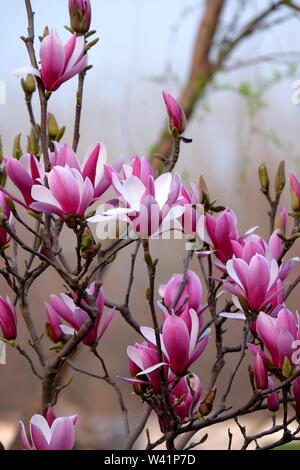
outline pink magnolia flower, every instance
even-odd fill
[[[165,381],[169,382],[170,374],[166,362],[159,362],[157,349],[153,343],[145,341],[145,342],[141,344],[137,343],[133,346],[128,346],[127,353],[129,360],[129,367],[132,378],[122,378],[128,383],[135,385],[142,385],[146,386],[152,390],[155,395],[161,393],[161,386],[160,373],[159,369],[163,366]]]
[[[99,142],[91,145],[86,151],[82,165],[77,156],[70,146],[66,144],[61,144],[54,142],[54,151],[49,154],[49,156],[52,167],[59,166],[63,167],[68,166],[78,171],[82,176],[84,180],[88,178],[92,184],[94,191],[94,200],[98,200],[111,184],[111,177],[108,171],[118,173],[121,169],[123,161],[118,159],[112,166],[106,165],[107,157],[107,151],[105,145]]]
[[[57,34],[53,31],[44,38],[41,44],[40,51],[41,70],[40,73],[46,90],[53,92],[57,90],[62,84],[82,71],[87,65],[87,54],[85,54],[85,41],[83,36],[76,37],[78,36],[74,33],[64,46],[62,44]]]
[[[224,272],[225,271],[225,265],[228,260],[232,258],[233,252],[232,241],[237,240],[239,237],[237,229],[237,219],[235,214],[231,210],[227,209],[223,211],[215,218],[208,214],[204,216],[203,224],[204,230],[203,238],[206,243],[208,243],[213,250],[216,258],[215,262],[216,266]]]
[[[136,234],[143,238],[158,234],[163,224],[167,225],[170,230],[170,222],[182,215],[184,208],[178,205],[178,199],[181,187],[181,179],[177,174],[173,179],[171,173],[166,173],[160,176],[154,181],[153,176],[149,174],[146,186],[139,177],[132,175],[127,178],[123,181],[120,181],[118,176],[112,172],[112,182],[115,190],[124,206],[115,207],[96,215],[88,220],[93,223],[106,222],[113,219],[124,218],[131,224]]]
[[[17,335],[17,317],[15,308],[9,297],[7,296],[6,300],[2,297],[0,297],[0,325],[4,339],[8,340],[8,341],[16,339]]]
[[[185,321],[179,316],[172,314],[167,317],[164,321],[162,329],[161,344],[164,356],[172,372],[177,375],[182,375],[186,373],[193,362],[194,363],[204,351],[208,343],[208,336],[211,330],[207,329],[200,337],[200,324],[198,316],[194,310],[190,309],[189,313],[191,325],[191,330],[189,331]],[[156,341],[154,331],[152,328],[142,327],[141,332],[146,339],[154,345],[156,346]]]
[[[170,394],[170,401],[174,408],[174,412],[181,420],[183,422],[190,419],[198,413],[199,411],[200,402],[202,390],[201,383],[199,377],[195,374],[190,374],[181,378],[175,388],[172,383],[172,390]]]
[[[186,120],[185,115],[181,107],[177,101],[168,93],[164,90],[163,95],[163,96],[169,117],[170,121],[170,126],[171,132],[174,128],[181,135],[184,131],[186,127]]]
[[[4,194],[1,190],[0,192],[0,216],[2,215],[6,217],[9,222],[13,221],[12,220],[12,215],[6,200],[6,194]],[[0,227],[0,248],[4,247],[8,244],[10,237],[9,237],[7,232],[4,228]]]
[[[72,335],[76,333],[89,318],[88,313],[84,310],[76,305],[73,299],[66,294],[62,293],[60,296],[52,295],[51,298],[50,303],[45,303],[45,307],[48,319],[48,330],[53,341],[57,342],[63,339],[64,335]],[[103,315],[104,301],[104,296],[103,291],[101,288],[96,300],[96,304],[99,311],[99,314],[93,327],[84,339],[83,343],[90,346],[95,344],[101,339],[108,327],[116,311],[113,309],[109,312],[102,326],[99,331],[99,326]],[[93,283],[87,291],[91,296],[94,290],[94,285]],[[65,320],[71,327],[62,324],[61,319]]]
[[[274,291],[274,285],[278,291],[282,289],[281,283],[277,284],[279,269],[276,260],[268,261],[262,254],[255,254],[250,260],[249,264],[241,258],[234,258],[226,263],[226,269],[230,280],[224,281],[224,288],[233,294],[233,301],[237,307],[241,310],[247,309],[255,312],[259,312],[271,305],[275,298],[277,290]]]
[[[191,373],[183,377],[182,377],[176,385],[172,381],[169,386],[170,394],[170,402],[176,415],[182,423],[186,422],[196,416],[199,412],[202,389],[200,380],[196,374]],[[170,418],[166,412],[162,413],[161,407],[155,407],[155,411],[158,413],[159,421],[162,432],[169,432],[172,428],[172,418]]]
[[[84,179],[80,172],[74,168],[55,166],[47,175],[49,188],[41,185],[33,185],[31,194],[34,201],[30,206],[33,210],[50,214],[55,214],[63,219],[67,216],[72,215],[76,215],[83,218],[88,207],[92,204],[94,197],[94,188],[89,178]]]
[[[191,328],[190,332],[185,322],[182,318],[175,315],[170,315],[164,322],[162,332],[163,343],[166,351],[166,356],[171,369],[176,375],[180,375],[188,371],[189,367],[198,359],[205,349],[208,343],[207,331],[204,336],[199,337],[200,328],[199,319],[195,311],[190,308]]]
[[[78,417],[77,415],[68,417],[62,417],[56,418],[52,409],[49,410],[49,408],[45,419],[42,415],[35,414],[30,421],[30,437],[31,443],[29,442],[23,421],[21,421],[21,439],[25,450],[72,450],[75,442],[75,432],[74,427],[77,421]]]
[[[122,167],[122,171],[120,173],[120,180],[122,181],[126,180],[129,176],[134,176],[141,180],[141,181],[145,186],[148,184],[149,176],[154,177],[154,173],[153,168],[149,160],[143,157],[136,156],[131,158],[131,163],[129,164],[124,163]]]
[[[292,355],[294,351],[293,346],[294,341],[300,339],[300,328],[293,314],[286,308],[282,308],[278,313],[277,317],[273,317],[262,312],[257,316],[256,326],[257,334],[270,354],[271,358],[268,356],[255,345],[248,345],[249,350],[254,354],[259,353],[263,359],[266,366],[270,366],[270,364],[280,369],[281,369],[284,363],[285,357],[289,360],[292,366]]]
[[[91,22],[91,5],[90,0],[69,0],[69,9],[71,24],[72,29],[79,34],[85,34],[89,31]]]
[[[21,199],[5,189],[2,190],[12,199],[27,209],[29,209],[31,204],[34,202],[31,193],[33,185],[41,184],[45,174],[43,159],[39,160],[32,154],[25,154],[18,160],[12,157],[4,157],[6,173],[10,179],[21,193],[23,199]]]
[[[233,250],[233,255],[238,258],[241,258],[249,264],[252,258],[256,253],[266,257],[270,261],[273,259],[279,259],[285,245],[279,236],[279,230],[275,230],[271,236],[268,243],[261,237],[255,234],[251,234],[247,237],[243,237],[238,240],[234,240],[231,242]],[[288,275],[296,262],[300,262],[298,257],[294,257],[286,263],[281,263],[279,270],[279,279],[284,280]]]
[[[174,313],[184,319],[190,331],[191,325],[189,310],[191,309],[195,310],[199,317],[203,310],[201,302],[202,302],[202,286],[199,277],[193,271],[189,270],[187,273],[185,287],[175,305],[174,303],[182,286],[183,279],[183,275],[179,274],[174,274],[167,284],[160,286],[159,293],[163,299],[159,304],[164,314],[164,319],[168,318],[170,312],[174,311]]]

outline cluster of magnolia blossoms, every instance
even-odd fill
[[[202,391],[201,382],[197,375],[189,370],[192,365],[202,354],[207,346],[210,330],[203,328],[203,312],[206,307],[201,305],[202,297],[202,286],[198,277],[193,271],[188,271],[185,286],[180,293],[179,289],[182,284],[182,275],[174,275],[167,284],[160,288],[162,299],[159,304],[163,317],[159,348],[154,330],[148,327],[142,327],[141,332],[145,339],[142,344],[138,343],[127,348],[127,352],[129,360],[129,366],[132,378],[123,378],[129,383],[133,384],[135,392],[151,405],[157,413],[162,431],[166,432],[171,429],[175,419],[180,422],[184,422],[198,415],[199,411]],[[169,399],[165,400],[164,389],[168,393]],[[161,350],[161,358],[158,351]]]
[[[282,382],[297,371],[299,362],[295,350],[300,345],[300,327],[294,316],[284,305],[285,293],[285,281],[299,258],[283,260],[284,246],[281,235],[286,229],[286,211],[281,209],[279,222],[280,228],[275,230],[268,241],[254,233],[255,229],[251,229],[241,236],[238,231],[236,215],[230,210],[226,209],[215,216],[208,214],[203,215],[204,239],[210,250],[198,252],[200,257],[211,255],[216,268],[222,272],[221,281],[226,292],[230,295],[234,311],[219,313],[223,317],[245,321],[249,325],[248,342],[247,347],[254,356],[253,369],[257,390],[270,390],[267,399],[267,407],[274,412],[280,407],[280,396],[276,389],[277,381]],[[162,430],[167,431],[174,421],[163,398],[162,386],[165,385],[170,394],[170,401],[177,419],[183,422],[202,414],[201,395],[201,383],[198,377],[190,371],[190,366],[203,352],[208,342],[209,330],[203,331],[202,315],[206,307],[201,305],[202,289],[200,281],[195,273],[188,271],[184,287],[182,275],[175,275],[160,291],[163,300],[158,303],[163,315],[160,340],[162,355],[158,350],[154,330],[144,327],[140,330],[145,339],[144,343],[128,347],[129,366],[132,378],[126,380],[134,385],[134,390],[153,406],[158,415]],[[300,409],[300,379],[296,378],[293,385],[293,392],[297,414]],[[271,358],[267,355],[261,345],[269,351]]]
[[[292,258],[287,261],[283,260],[284,250],[284,244],[282,240],[286,229],[286,212],[283,208],[280,213],[279,228],[275,230],[267,242],[251,230],[242,236],[238,234],[235,215],[230,211],[226,210],[215,218],[209,215],[205,215],[205,239],[213,251],[213,255],[216,267],[222,271],[223,275],[222,282],[226,291],[232,294],[232,303],[237,308],[235,312],[222,312],[221,315],[228,318],[243,320],[249,324],[251,333],[247,338],[252,340],[246,345],[254,357],[253,370],[257,389],[264,390],[276,388],[273,379],[283,381],[291,376],[298,368],[299,360],[295,350],[299,348],[300,330],[298,319],[285,306],[285,281],[292,269],[298,258]],[[267,401],[270,411],[278,411],[280,403],[278,391],[269,393]],[[300,397],[299,377],[293,383],[293,392],[296,403],[296,411],[299,416]],[[295,195],[300,186],[293,174],[291,180],[292,200],[295,208]],[[269,351],[270,356],[264,352],[265,348]]]

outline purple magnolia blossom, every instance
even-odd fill
[[[93,202],[94,196],[94,188],[89,178],[84,179],[80,172],[74,168],[55,166],[47,175],[48,187],[40,185],[34,185],[32,188],[32,197],[34,200],[30,207],[37,212],[43,212],[49,214],[55,214],[63,219],[68,216],[72,215],[76,215],[83,218],[86,211]]]
[[[260,254],[265,257],[270,261],[273,259],[279,259],[284,248],[284,244],[279,235],[279,230],[275,230],[271,236],[268,243],[261,237],[255,234],[251,234],[236,241],[232,240],[233,255],[237,258],[243,259],[245,261],[249,264],[255,254]],[[298,257],[294,257],[286,263],[282,262],[280,266],[278,277],[283,281],[288,275],[295,264],[300,261]]]
[[[52,409],[48,409],[46,417],[37,414],[32,417],[30,421],[30,442],[29,442],[23,422],[21,420],[21,438],[24,450],[72,450],[75,442],[75,432],[74,427],[77,421],[78,417],[77,415],[68,417],[62,417],[56,418]]]
[[[57,34],[53,31],[43,39],[40,49],[40,57],[41,67],[40,74],[46,90],[54,92],[64,83],[82,71],[87,65],[88,58],[85,52],[85,41],[83,36],[78,37],[74,33],[64,46],[62,44]]]
[[[39,160],[32,154],[25,154],[18,160],[12,157],[4,157],[6,173],[15,186],[21,194],[19,197],[8,191],[6,189],[2,189],[9,197],[27,209],[29,209],[34,200],[31,194],[32,188],[33,186],[42,184],[45,173],[43,159]]]
[[[159,293],[163,299],[159,304],[164,314],[165,319],[168,317],[170,312],[174,311],[174,313],[184,319],[190,331],[191,325],[189,310],[191,309],[195,310],[198,316],[203,312],[202,301],[202,286],[199,278],[195,272],[189,270],[187,273],[185,285],[183,290],[175,305],[174,303],[181,289],[183,280],[183,275],[179,274],[174,274],[167,284],[160,286]]]
[[[255,382],[257,389],[262,390],[267,389],[268,387],[268,380],[267,369],[265,365],[262,357],[260,353],[258,351],[257,353],[254,362],[254,366],[253,366]]]
[[[45,303],[45,307],[48,319],[48,329],[51,339],[56,342],[61,341],[65,335],[73,335],[78,331],[89,318],[88,313],[84,310],[76,305],[72,298],[65,294],[60,294],[60,296],[52,295],[49,303]],[[82,342],[87,345],[93,345],[101,339],[108,327],[114,315],[115,311],[113,308],[107,316],[102,326],[99,331],[99,326],[103,315],[104,303],[104,296],[103,291],[101,288],[96,300],[96,305],[99,311],[99,314],[93,327]],[[92,295],[94,290],[94,285],[93,283],[87,291],[89,295]],[[70,326],[63,325],[61,319],[65,320]]]
[[[17,335],[17,317],[15,308],[9,297],[6,298],[0,297],[0,325],[4,339],[8,340],[8,341],[16,339]]]
[[[164,357],[163,358],[163,362],[159,362],[157,350],[154,344],[149,341],[146,341],[141,344],[137,343],[133,346],[128,346],[127,353],[129,360],[129,367],[132,378],[123,378],[128,384],[146,386],[149,388],[156,394],[161,393],[161,386],[160,373],[159,369],[163,366],[165,380],[167,383],[171,379],[171,375]]]
[[[197,415],[199,411],[202,389],[201,383],[199,378],[195,373],[190,373],[180,379],[178,383],[174,386],[174,382],[169,385],[170,393],[170,402],[176,415],[182,423],[186,422]],[[169,432],[172,428],[172,419],[163,416],[157,409],[162,432]]]
[[[200,379],[194,374],[189,374],[188,376],[182,377],[178,383],[173,389],[170,394],[170,400],[174,408],[176,415],[183,421],[190,418],[196,414],[199,410],[200,401],[202,390]]]
[[[107,151],[105,146],[103,143],[97,142],[91,145],[87,150],[83,159],[83,163],[81,164],[76,154],[70,146],[66,144],[61,144],[54,142],[54,151],[49,154],[49,156],[52,167],[59,166],[63,167],[67,166],[76,170],[81,174],[83,179],[89,179],[93,187],[94,192],[93,201],[97,200],[104,194],[111,184],[111,178],[110,173],[114,171],[117,175],[121,170],[123,161],[119,159],[111,166],[106,164],[107,160]]]
[[[234,258],[228,261],[226,265],[226,269],[228,274],[228,279],[224,283],[224,288],[233,294],[233,300],[236,306],[241,310],[247,309],[252,311],[259,312],[273,303],[277,292],[282,290],[281,282],[277,283],[279,270],[276,260],[268,261],[262,254],[255,254],[250,260],[249,264],[241,258]]]
[[[267,403],[268,409],[274,413],[274,412],[278,411],[278,410],[280,406],[279,394],[278,391],[274,391],[269,394],[267,398]],[[269,378],[268,376],[268,389],[272,389],[274,387],[274,383],[270,376]]]
[[[139,177],[132,174],[122,181],[113,171],[111,177],[113,186],[120,200],[114,202],[115,207],[109,209],[90,218],[89,222],[93,223],[106,222],[120,218],[124,219],[131,224],[136,234],[143,238],[158,234],[167,225],[170,230],[169,223],[183,214],[185,208],[178,204],[178,200],[181,188],[181,178],[177,175],[173,178],[169,172],[159,176],[155,181],[151,173],[147,177],[144,172],[140,172]]]
[[[143,157],[135,156],[131,158],[131,164],[124,163],[122,166],[122,170],[120,173],[119,179],[122,181],[126,180],[129,176],[134,176],[141,180],[142,183],[146,186],[151,175],[154,179],[154,173],[153,168],[151,164],[148,159]]]
[[[287,358],[293,367],[292,356],[294,351],[293,346],[294,341],[300,339],[300,330],[299,323],[291,312],[287,308],[283,308],[278,312],[277,317],[273,317],[263,312],[259,313],[256,323],[256,328],[257,334],[260,339],[269,353],[269,356],[257,346],[252,344],[248,344],[248,347],[251,353],[255,355],[259,354],[267,367],[272,366],[281,369],[284,364],[285,358]]]
[[[185,321],[180,317],[174,314],[169,315],[164,321],[162,329],[161,342],[164,357],[172,372],[176,375],[182,375],[186,373],[191,365],[197,360],[204,351],[208,343],[210,331],[208,328],[200,337],[200,324],[198,316],[194,310],[190,309],[189,311],[191,328],[190,331]],[[143,327],[142,326],[141,331],[144,337],[156,347],[156,340],[153,328]]]
[[[35,210],[57,214],[62,217],[71,212],[83,215],[87,207],[100,198],[112,183],[106,168],[111,168],[111,171],[120,172],[122,161],[117,160],[112,167],[105,165],[107,158],[107,153],[105,145],[99,142],[92,145],[87,150],[82,164],[70,146],[54,142],[54,150],[49,152],[51,168],[50,173],[45,173],[43,159],[38,160],[33,154],[25,154],[18,160],[11,157],[5,157],[6,171],[11,180],[21,193],[21,198],[4,189],[5,193],[15,201],[28,209],[34,204]],[[45,177],[50,178],[49,188],[42,189],[35,186],[45,186]],[[65,188],[60,187],[65,183]],[[42,206],[36,204],[42,203]]]
[[[231,259],[233,255],[233,250],[232,241],[237,240],[239,237],[237,227],[237,217],[231,210],[227,209],[220,213],[215,218],[208,214],[203,216],[203,226],[204,230],[203,237],[204,241],[209,244],[214,251],[216,266],[224,272],[227,272],[225,266],[227,261]]]

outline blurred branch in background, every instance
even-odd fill
[[[179,100],[188,121],[191,117],[199,100],[204,95],[208,85],[219,71],[233,70],[240,67],[249,66],[264,61],[276,61],[282,58],[287,62],[288,58],[294,59],[297,55],[295,51],[280,53],[275,53],[265,56],[260,56],[249,61],[239,61],[235,63],[229,63],[234,51],[242,42],[257,33],[273,27],[287,21],[300,12],[300,7],[294,2],[284,0],[272,1],[243,25],[239,27],[239,19],[242,15],[246,2],[239,0],[225,29],[222,18],[227,4],[232,3],[227,0],[210,0],[205,3],[204,10],[200,20],[191,59],[191,65],[187,80],[180,94]],[[158,141],[154,147],[153,164],[158,168],[162,166],[161,160],[157,159],[157,155],[162,155],[167,159],[172,152],[173,142],[167,128],[164,128]],[[283,11],[283,15],[278,17],[274,14]],[[293,11],[286,14],[286,9],[290,9]]]

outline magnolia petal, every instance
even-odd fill
[[[246,317],[244,313],[242,312],[222,312],[218,314],[220,315],[219,316],[230,319],[244,321],[246,320]]]

